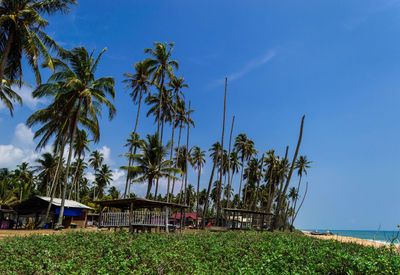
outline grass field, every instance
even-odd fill
[[[328,274],[400,274],[400,256],[387,248],[364,247],[360,245],[321,240],[294,234],[245,232],[186,234],[136,234],[132,236],[126,232],[84,232],[78,231],[48,236],[31,235],[33,236],[6,238],[0,241],[0,274],[90,274],[139,273],[143,274],[186,273],[206,274],[217,273],[233,274],[244,273],[283,274],[311,274],[315,273]]]

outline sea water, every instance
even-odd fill
[[[376,231],[368,230],[329,230],[332,234],[342,236],[352,237],[362,239],[373,241],[381,243],[391,243],[391,242],[397,235],[398,231],[385,231],[379,230],[381,231],[374,230]],[[400,235],[399,233],[399,238],[398,238],[392,243],[396,244],[400,244]],[[326,229],[318,229],[318,232],[325,232],[328,230]],[[314,229],[308,229],[304,231],[317,231]]]

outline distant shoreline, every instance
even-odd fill
[[[355,243],[360,244],[366,246],[380,247],[384,246],[388,247],[391,245],[385,242],[381,241],[368,240],[352,237],[336,235],[311,235],[311,231],[307,231],[301,230],[305,235],[316,238],[326,240],[336,240],[345,243]],[[400,245],[395,245],[397,249],[400,249]]]

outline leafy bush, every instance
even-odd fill
[[[245,232],[211,233],[174,235],[150,234],[130,234],[124,231],[114,233],[106,232],[88,232],[78,231],[72,233],[43,236],[13,237],[0,241],[0,274],[114,274],[139,273],[143,274],[166,273],[192,273],[201,274],[224,273],[236,274],[240,273],[289,274],[400,274],[400,256],[388,248],[364,247],[360,245],[321,240],[294,234]]]

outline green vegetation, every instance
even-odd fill
[[[317,273],[328,274],[400,274],[400,256],[387,248],[378,249],[354,244],[320,240],[297,234],[245,232],[213,233],[173,235],[147,234],[130,235],[124,231],[115,233],[101,232],[77,232],[47,236],[37,236],[10,238],[0,241],[0,274],[31,274],[35,273],[68,274],[117,274],[126,274],[134,271],[142,274],[169,273],[194,273],[199,274],[224,273],[237,274],[241,273],[286,274],[302,273],[309,274]]]

